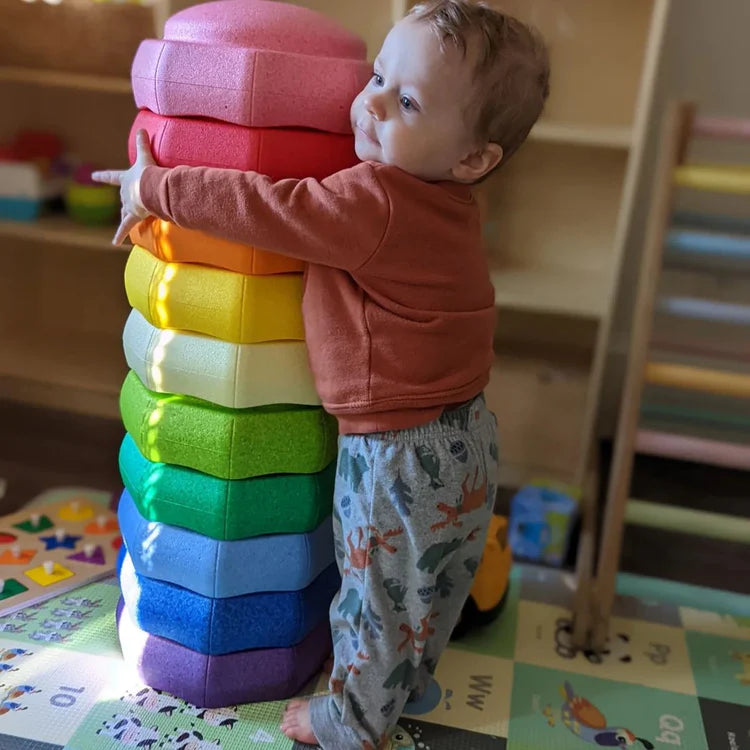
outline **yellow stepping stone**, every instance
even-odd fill
[[[170,263],[159,260],[137,244],[129,256],[125,272],[125,285],[129,303],[155,327],[202,333],[226,341],[244,344],[286,340],[305,340],[301,307],[303,288],[303,275],[298,273],[279,274],[267,276],[251,276],[198,264]]]

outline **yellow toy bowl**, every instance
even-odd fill
[[[503,610],[509,588],[510,576],[512,565],[512,552],[507,540],[508,523],[506,518],[498,515],[492,515],[488,529],[486,543],[470,594],[464,606],[459,620],[452,634],[453,639],[461,638],[474,628],[486,625],[494,621]]]
[[[89,185],[72,182],[65,188],[64,203],[68,214],[73,220],[83,224],[94,226],[104,225],[113,223],[119,214],[120,206],[119,192],[115,187],[107,185]]]

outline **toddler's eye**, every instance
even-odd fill
[[[372,79],[376,86],[383,86],[384,84],[384,80],[382,76],[378,73],[374,73]]]
[[[415,108],[414,104],[410,98],[406,96],[400,96],[400,103],[403,109],[409,111],[414,110]]]

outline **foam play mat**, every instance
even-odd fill
[[[612,745],[613,731],[627,739],[620,747],[644,748],[638,737],[657,748],[682,748],[686,750],[746,750],[750,745],[750,598],[651,579],[622,575],[619,586],[628,593],[618,597],[608,651],[600,657],[572,653],[570,646],[571,580],[560,572],[516,564],[503,616],[492,626],[452,645],[443,658],[424,702],[401,719],[399,736],[389,748],[436,750],[576,750]],[[119,595],[117,587],[101,582],[0,619],[0,665],[6,692],[0,715],[0,746],[5,750],[113,750],[136,746],[174,750],[193,740],[191,747],[230,750],[300,750],[278,730],[284,703],[274,702],[207,710],[145,687],[123,664],[114,617]],[[321,691],[322,681],[308,685],[304,693]]]

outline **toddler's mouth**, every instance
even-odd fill
[[[375,137],[369,130],[365,128],[360,125],[357,125],[357,128],[371,144],[378,146],[380,145],[378,141]]]

